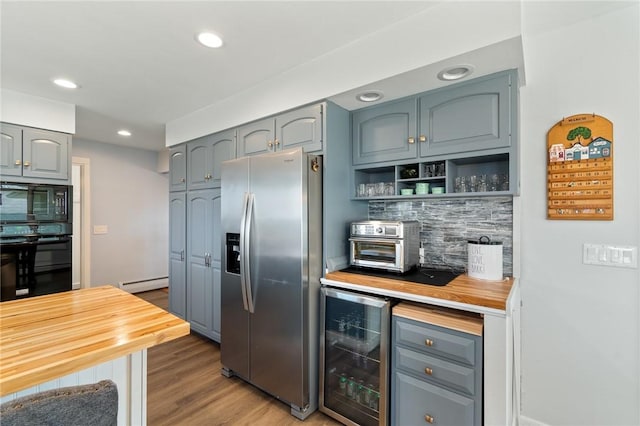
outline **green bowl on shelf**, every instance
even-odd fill
[[[404,188],[400,190],[401,195],[413,195],[413,189],[411,188]]]

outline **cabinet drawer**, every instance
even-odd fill
[[[396,372],[393,380],[395,387],[392,391],[394,400],[392,404],[392,425],[403,426],[413,426],[434,424],[439,425],[464,426],[480,424],[480,414],[476,406],[475,400],[416,379],[400,372]]]
[[[422,352],[436,355],[470,365],[475,365],[476,349],[476,341],[469,335],[464,335],[453,330],[447,329],[432,325],[394,316],[393,323],[394,340],[396,344],[404,345]]]
[[[476,373],[474,369],[449,362],[398,346],[395,346],[393,362],[396,368],[404,370],[412,374],[421,379],[446,386],[453,389],[467,394],[473,396],[476,390]]]

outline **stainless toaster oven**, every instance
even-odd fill
[[[361,221],[352,223],[350,227],[350,262],[352,266],[367,267],[402,273],[410,270],[418,264],[420,239],[419,234],[421,224],[417,221]]]

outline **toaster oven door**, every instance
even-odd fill
[[[402,271],[403,262],[402,249],[402,240],[398,239],[385,239],[363,238],[352,237],[350,240],[350,249],[351,265],[367,267],[396,271]]]

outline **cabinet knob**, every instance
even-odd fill
[[[20,166],[22,164],[21,160],[15,160],[15,164],[16,166]]]
[[[425,368],[425,372],[427,375],[431,375],[433,374],[433,370],[431,368],[427,367]]]
[[[434,417],[431,416],[427,414],[426,416],[425,414],[425,421],[428,423],[433,424],[435,421]]]
[[[24,167],[28,167],[30,166],[30,162],[29,161],[25,161],[24,163]]]
[[[181,179],[180,177],[180,182],[182,183],[186,182],[186,180],[183,176]]]
[[[280,141],[276,138],[274,141],[275,145],[278,146],[280,145]]]
[[[415,138],[413,137],[409,137],[408,139],[408,143],[410,144],[414,144],[415,142]]]
[[[273,147],[273,143],[272,141],[268,141],[267,145],[269,148]]]
[[[421,142],[425,142],[427,141],[427,137],[424,135],[420,135],[419,137],[419,141]]]
[[[433,346],[433,342],[434,344],[433,340],[429,339],[426,339],[425,341],[425,345],[428,346]]]

